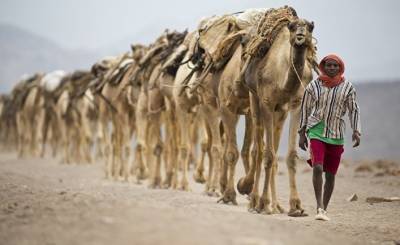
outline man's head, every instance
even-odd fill
[[[328,55],[322,59],[319,65],[320,72],[332,78],[339,75],[340,77],[344,72],[344,63],[341,59],[341,58],[334,54],[329,54],[331,55]]]
[[[338,62],[337,61],[332,59],[327,59],[325,63],[323,68],[325,72],[328,76],[333,78],[334,77],[338,74],[340,70],[340,66]]]

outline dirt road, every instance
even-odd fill
[[[15,244],[153,244],[261,244],[265,245],[302,244],[394,244],[393,240],[400,240],[400,202],[377,203],[372,205],[365,202],[367,196],[400,196],[400,177],[375,177],[369,173],[355,173],[353,164],[341,165],[336,183],[336,188],[329,208],[330,222],[314,221],[314,202],[310,172],[304,163],[300,163],[298,169],[298,185],[303,206],[311,216],[302,218],[291,218],[285,214],[269,215],[251,214],[246,210],[247,200],[242,196],[238,197],[239,206],[216,204],[216,198],[202,194],[203,186],[191,182],[191,193],[171,190],[151,190],[145,185],[108,181],[103,178],[102,164],[88,165],[61,165],[52,159],[39,159],[19,160],[12,154],[0,153],[0,244],[10,245]],[[281,204],[288,209],[288,181],[285,163],[280,163],[278,181],[278,194]],[[351,202],[344,200],[353,193],[357,193],[359,201]]]

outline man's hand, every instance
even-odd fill
[[[354,148],[359,146],[360,144],[360,142],[361,138],[360,140],[361,135],[358,131],[354,131],[352,135],[352,141],[354,142],[353,146]]]
[[[306,131],[305,127],[303,128],[299,131],[299,146],[302,150],[307,151],[308,145],[308,143],[306,135]]]

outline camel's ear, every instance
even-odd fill
[[[314,22],[313,21],[310,23],[308,23],[308,28],[309,32],[312,32],[314,28]]]
[[[131,48],[132,52],[135,52],[136,48],[137,47],[133,44],[131,44]]]
[[[290,31],[294,31],[297,23],[296,21],[291,21],[293,22],[288,23],[288,28]]]

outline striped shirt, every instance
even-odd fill
[[[351,128],[361,133],[360,116],[360,110],[356,100],[356,93],[355,89],[351,83],[347,81],[345,81],[334,87],[330,88],[323,86],[321,80],[317,79],[307,85],[302,101],[301,108],[301,115],[300,128],[306,127],[307,130],[314,126],[318,123],[322,121],[324,122],[326,126],[323,133],[323,137],[338,139],[344,139],[345,124],[343,117],[348,109],[348,112]]]

